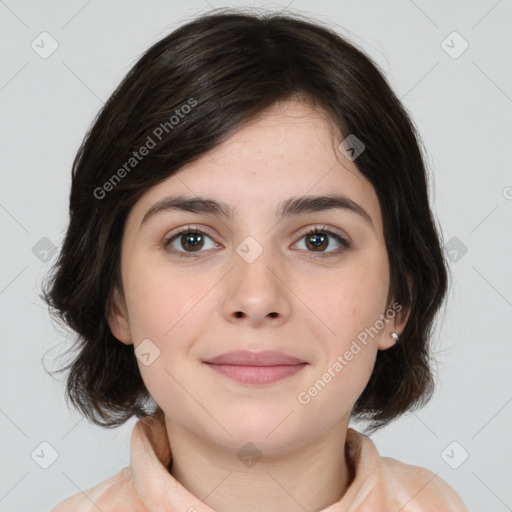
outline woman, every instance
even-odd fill
[[[93,423],[112,428],[137,415],[130,448],[130,465],[108,480],[59,504],[53,511],[75,510],[294,511],[466,511],[457,492],[432,472],[380,456],[370,438],[348,427],[350,417],[368,420],[370,432],[427,401],[433,389],[429,361],[429,334],[447,289],[447,271],[428,198],[425,169],[413,123],[377,68],[362,52],[330,30],[296,16],[213,13],[191,21],[152,46],[133,67],[96,118],[74,161],[69,226],[58,262],[43,293],[53,312],[78,333],[79,352],[69,369],[67,396]]]

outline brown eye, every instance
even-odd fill
[[[196,228],[187,227],[172,235],[164,241],[164,248],[171,253],[176,254],[181,257],[185,257],[189,256],[194,257],[196,253],[200,254],[209,240],[211,241],[211,246],[206,248],[206,249],[219,247],[208,234]]]
[[[314,233],[306,236],[306,246],[316,251],[317,250],[323,251],[328,247],[329,243],[329,237],[324,234],[320,233]]]
[[[204,244],[204,236],[200,233],[194,232],[180,235],[179,240],[182,247],[187,250],[196,251],[200,250]]]
[[[305,240],[306,252],[316,252],[320,256],[327,256],[339,254],[351,246],[348,241],[339,235],[328,230],[315,228],[301,236],[301,240]]]

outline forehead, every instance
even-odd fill
[[[324,112],[300,101],[288,100],[274,105],[240,128],[223,142],[195,161],[188,164],[161,183],[146,191],[132,210],[132,215],[140,221],[149,208],[156,202],[169,195],[212,197],[228,204],[237,212],[248,211],[255,215],[265,212],[274,214],[278,206],[292,196],[343,194],[364,207],[378,227],[381,221],[378,199],[371,183],[360,173],[355,162],[349,161],[338,147],[344,137]]]

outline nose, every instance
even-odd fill
[[[276,327],[286,322],[290,315],[291,308],[290,297],[292,293],[287,282],[285,269],[279,266],[271,250],[264,249],[254,261],[245,257],[244,253],[233,252],[232,263],[233,267],[226,277],[223,294],[222,311],[223,315],[229,322],[244,323],[253,328],[268,326]]]

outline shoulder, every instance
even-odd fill
[[[402,501],[409,500],[407,505],[404,507],[404,511],[412,511],[420,510],[418,507],[421,506],[421,510],[442,510],[444,512],[467,512],[467,509],[457,492],[445,481],[435,473],[425,468],[417,466],[410,465],[388,457],[381,457],[382,465],[387,477],[387,482],[391,489],[397,489],[402,496]]]
[[[429,511],[444,512],[467,512],[465,505],[455,490],[436,473],[422,467],[410,465],[388,457],[380,456],[374,443],[369,437],[350,428],[349,440],[354,458],[356,473],[356,481],[371,483],[371,485],[364,486],[367,499],[375,499],[381,503],[399,509],[403,512],[425,512]]]
[[[103,512],[108,512],[115,509],[111,508],[120,506],[124,507],[129,506],[131,511],[136,512],[147,512],[140,501],[134,488],[132,475],[130,467],[127,466],[120,471],[115,475],[102,482],[94,487],[78,493],[69,497],[50,510],[50,512],[97,512],[99,508]]]

